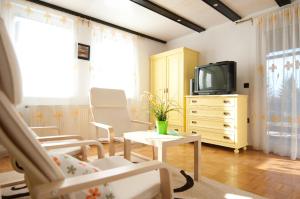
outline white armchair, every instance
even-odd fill
[[[132,131],[143,130],[148,130],[152,124],[148,122],[135,120],[131,120],[128,110],[127,105],[127,101],[124,90],[111,89],[97,88],[91,88],[90,93],[90,106],[93,118],[93,122],[90,123],[96,127],[97,135],[98,137],[102,133],[106,133],[107,138],[101,138],[98,140],[102,141],[109,142],[109,155],[115,155],[114,141],[123,142],[123,133]],[[136,124],[140,124],[138,128]]]

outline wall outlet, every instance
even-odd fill
[[[249,83],[244,83],[244,88],[249,88]]]

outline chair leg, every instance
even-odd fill
[[[173,197],[172,193],[173,193],[171,181],[171,176],[169,170],[166,168],[161,168],[159,169],[160,173],[160,180],[161,186],[160,186],[162,197],[162,198],[167,199],[172,199]]]
[[[115,148],[114,143],[114,139],[111,139],[109,143],[109,156],[114,156],[115,154]]]
[[[81,149],[82,161],[87,161],[87,147],[86,146],[82,146]]]

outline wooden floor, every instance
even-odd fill
[[[300,161],[294,161],[274,155],[267,155],[260,151],[251,150],[243,151],[239,154],[235,155],[232,150],[225,148],[202,144],[202,175],[220,182],[229,185],[269,198],[284,199],[293,199],[300,198]],[[169,148],[167,154],[167,162],[175,166],[189,171],[193,171],[193,147],[189,144]],[[0,160],[0,172],[4,172],[11,169],[8,157],[4,159]],[[132,150],[148,157],[152,157],[152,149],[149,147],[142,147],[142,148]],[[116,147],[120,150],[123,148],[121,144]],[[94,148],[89,154],[95,154]]]

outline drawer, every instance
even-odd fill
[[[214,106],[212,107],[219,106],[224,106],[226,107],[235,106],[236,102],[236,98],[232,98],[228,97],[229,98],[219,97],[205,97],[201,98],[189,98],[188,102],[188,106]]]
[[[194,128],[200,127],[218,129],[225,129],[232,130],[236,128],[234,120],[230,119],[220,119],[216,118],[212,119],[203,118],[197,118],[189,117],[187,120],[187,125],[191,128],[196,127]]]
[[[208,129],[202,128],[196,129],[190,128],[188,131],[188,133],[194,134],[201,135],[201,139],[205,139],[212,140],[229,143],[235,143],[235,135],[233,131],[225,131],[221,132],[221,133],[212,129]]]
[[[235,118],[235,113],[234,109],[233,109],[229,107],[216,107],[218,108],[212,107],[208,107],[204,106],[202,107],[191,107],[187,110],[187,114],[190,116],[210,117],[224,118],[233,119]]]
[[[181,126],[173,125],[169,125],[168,128],[168,130],[173,130],[179,132],[183,132],[183,127]]]

